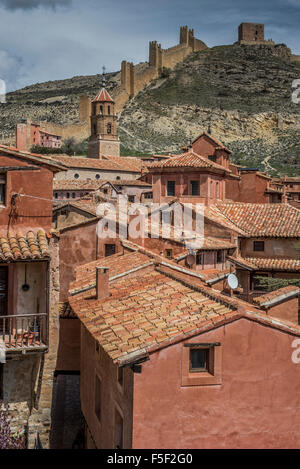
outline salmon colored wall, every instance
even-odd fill
[[[242,239],[242,249],[241,251],[242,257],[254,257],[263,258],[267,257],[274,258],[278,258],[295,259],[298,257],[299,253],[295,247],[295,244],[300,241],[295,238],[253,238],[249,239]],[[253,245],[254,241],[264,241],[264,251],[262,252],[253,251]]]
[[[97,220],[88,224],[64,230],[62,230],[59,241],[60,257],[60,301],[66,301],[68,297],[69,283],[75,279],[75,269],[76,267],[101,258],[105,256],[105,244],[116,244],[116,253],[122,252],[123,249],[118,238],[109,238],[101,239],[96,235]]]
[[[59,340],[59,346],[57,355],[57,359],[56,370],[61,371],[80,371],[80,321],[77,319],[60,319]]]
[[[143,365],[141,374],[134,375],[134,391],[133,448],[189,448],[300,448],[300,366],[291,362],[293,336],[243,318],[230,324],[198,336],[186,342],[221,342],[222,352],[222,385],[181,387],[181,371],[182,343],[170,347],[151,355],[150,360]]]
[[[2,210],[0,207],[0,224],[6,227],[9,223],[10,228],[15,229],[23,227],[39,227],[43,228],[47,231],[51,230],[52,216],[52,194],[53,172],[45,168],[41,167],[37,170],[31,171],[30,170],[10,171],[7,172],[6,205]],[[33,163],[26,163],[20,159],[0,154],[0,165],[3,167],[15,167],[38,166]],[[12,211],[11,201],[12,195],[21,191],[22,194],[37,197],[37,199],[26,197],[18,197],[15,206]]]
[[[116,408],[123,415],[124,427],[124,448],[131,448],[132,418],[132,402],[133,372],[127,366],[124,370],[124,383],[122,388],[118,383],[117,376],[117,367],[112,362],[106,353],[101,349],[97,352],[95,340],[83,326],[81,326],[81,402],[83,415],[96,445],[98,449],[109,449],[114,448],[114,412]],[[96,373],[102,381],[101,408],[102,417],[100,424],[95,412],[95,379]]]
[[[298,319],[299,301],[299,297],[295,297],[287,301],[282,302],[268,309],[267,313],[272,316],[289,321],[293,323],[298,324]]]
[[[214,203],[216,199],[220,200],[224,200],[225,196],[225,180],[222,176],[202,173],[198,171],[189,171],[188,173],[183,170],[176,172],[163,173],[153,176],[153,203],[161,203],[170,201],[176,197],[180,199],[180,201],[187,203]],[[191,194],[190,181],[199,181],[199,196],[192,196]],[[167,185],[168,181],[175,181],[175,196],[167,196]],[[216,188],[218,184],[218,189]]]

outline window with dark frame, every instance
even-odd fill
[[[191,348],[190,351],[190,369],[189,369],[191,373],[196,372],[208,372],[209,370],[209,349],[207,348]]]
[[[175,196],[175,181],[168,181],[167,184],[167,196]]]
[[[199,181],[190,181],[191,187],[191,195],[194,196],[199,196]]]
[[[217,251],[217,261],[218,265],[219,263],[223,263],[224,255],[223,251]]]
[[[107,126],[107,134],[111,134],[112,130],[112,128],[111,123],[108,123]]]
[[[95,377],[95,413],[99,422],[101,422],[101,381],[97,374]]]
[[[265,248],[265,244],[264,241],[254,241],[253,244],[253,251],[258,252],[263,252]]]
[[[172,249],[166,249],[165,252],[165,256],[168,258],[172,258]]]
[[[0,203],[1,205],[5,205],[6,197],[6,175],[4,174],[0,174]]]
[[[202,265],[203,261],[202,263],[203,259],[203,255],[202,253],[198,253],[196,256],[196,265]]]
[[[115,254],[116,252],[116,245],[114,244],[105,244],[105,257],[108,257]]]

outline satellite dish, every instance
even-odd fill
[[[187,265],[191,267],[192,266],[195,264],[195,256],[193,254],[189,254],[186,259],[186,261]]]
[[[227,281],[230,288],[234,290],[235,289],[238,287],[238,279],[235,274],[230,274],[228,277]]]

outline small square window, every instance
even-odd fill
[[[166,249],[165,252],[165,256],[168,258],[172,258],[172,249]]]
[[[182,371],[181,386],[196,386],[217,385],[222,384],[222,348],[220,343],[184,343],[182,347],[182,364],[181,369]]]
[[[253,246],[253,251],[258,252],[263,252],[264,250],[264,241],[254,241]]]
[[[190,349],[190,372],[208,372],[209,370],[209,349],[195,348],[197,349]]]

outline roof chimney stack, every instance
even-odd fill
[[[108,297],[109,295],[109,268],[103,267],[97,267],[96,270],[96,298],[99,299],[103,299]]]

